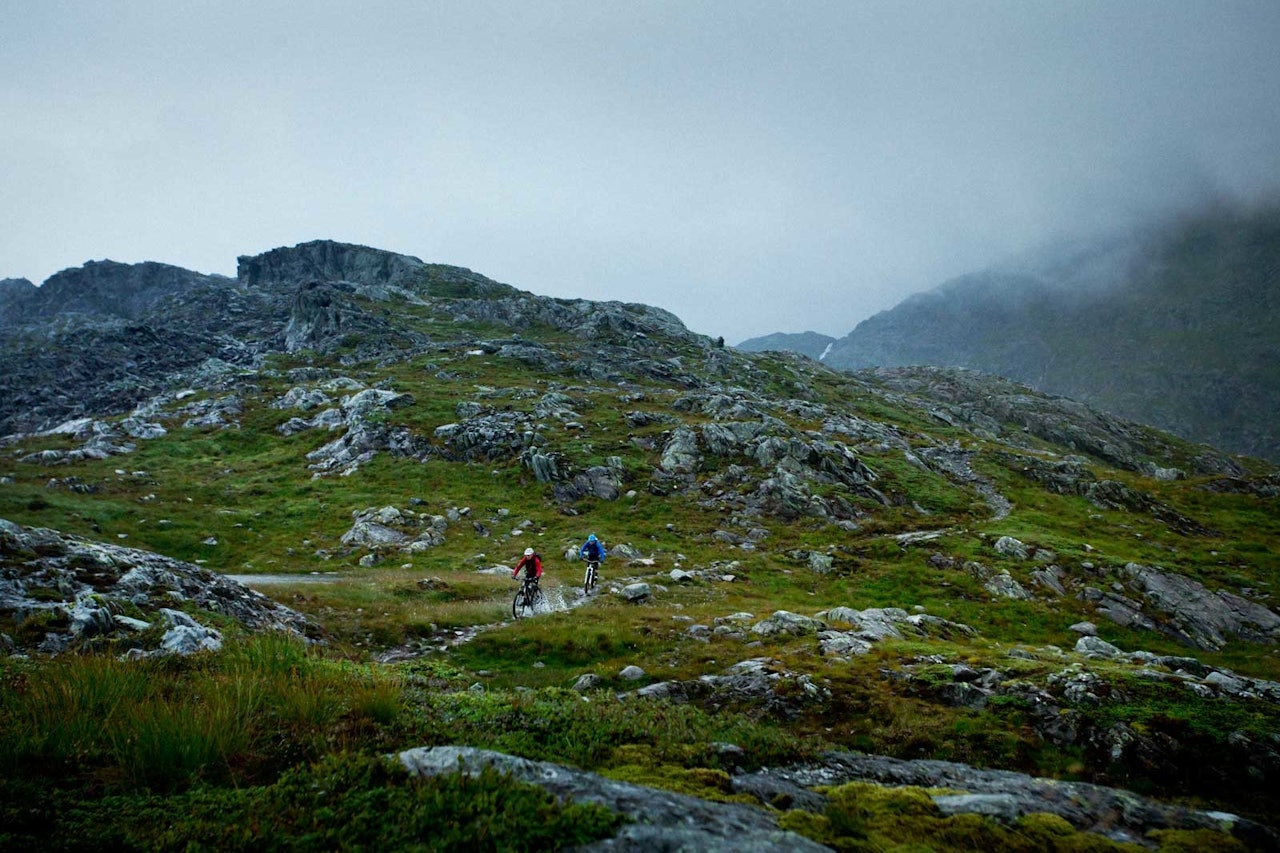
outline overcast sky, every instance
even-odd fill
[[[1275,0],[982,2],[771,2],[462,0],[458,2],[139,2],[0,0],[0,277],[43,278],[87,260],[155,261],[233,275],[236,257],[322,237],[359,243],[462,266],[539,294],[651,303],[673,311],[695,330],[735,341],[774,331],[817,331],[837,336],[906,296],[1050,239],[1104,229],[1213,195],[1253,195],[1280,187],[1280,3]]]

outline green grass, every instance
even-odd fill
[[[444,851],[560,849],[584,844],[610,836],[623,821],[602,806],[562,804],[548,792],[488,770],[474,777],[451,775],[416,780],[387,759],[336,752],[315,763],[293,768],[271,784],[239,788],[202,786],[168,797],[138,794],[79,799],[74,794],[27,786],[15,780],[0,780],[0,844],[48,849],[208,849],[240,851],[362,849]]]

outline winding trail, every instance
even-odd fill
[[[937,473],[947,475],[960,482],[973,487],[984,499],[994,512],[991,521],[996,522],[1001,521],[1009,515],[1012,509],[1012,504],[1006,497],[999,493],[989,479],[971,469],[971,461],[974,451],[960,449],[959,446],[926,448],[916,451],[916,455],[929,467]]]

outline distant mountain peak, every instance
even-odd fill
[[[817,360],[822,360],[836,342],[835,338],[812,331],[798,333],[777,333],[745,340],[737,345],[737,349],[753,352],[773,351],[789,351],[798,353]]]
[[[830,366],[849,369],[918,365],[970,368],[996,374],[1235,452],[1280,460],[1280,438],[1274,413],[1280,408],[1280,385],[1274,367],[1280,340],[1280,206],[1243,212],[1214,209],[1166,225],[1101,238],[1093,245],[1058,246],[999,268],[958,277],[863,321],[834,347],[825,360]]]

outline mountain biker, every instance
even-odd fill
[[[594,533],[591,533],[583,544],[579,550],[579,556],[586,560],[596,562],[603,562],[606,558],[606,550],[602,542],[599,541]]]
[[[527,581],[537,581],[542,575],[543,571],[541,557],[530,547],[525,549],[523,556],[519,559],[514,568],[512,576],[514,578],[518,577],[521,570],[525,569]]]

